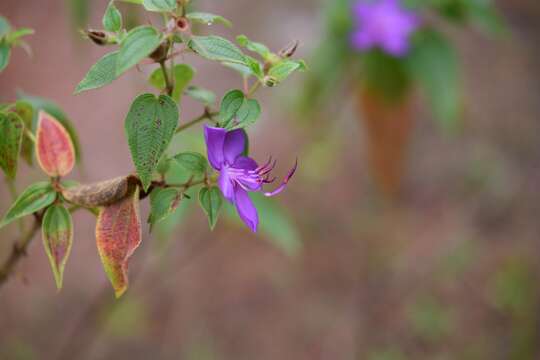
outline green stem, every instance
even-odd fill
[[[258,80],[249,90],[246,95],[246,97],[251,98],[254,94],[259,88],[261,84],[260,80],[259,82]]]
[[[220,113],[216,112],[211,112],[207,110],[205,110],[205,112],[201,115],[194,119],[180,126],[176,129],[176,133],[182,132],[183,131],[194,125],[207,119],[211,120]]]
[[[165,61],[160,61],[162,62],[159,62],[161,69],[163,73],[166,85],[166,91],[169,96],[172,96],[174,88],[168,73],[167,68],[165,64]]]

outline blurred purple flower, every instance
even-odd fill
[[[392,56],[401,57],[406,55],[409,49],[409,36],[420,26],[420,21],[414,12],[403,7],[399,0],[358,0],[353,7],[353,14],[356,26],[351,38],[353,47],[359,50],[368,50],[377,46]]]
[[[239,216],[252,231],[256,232],[258,224],[258,215],[257,210],[247,192],[262,191],[263,184],[273,182],[276,178],[270,179],[270,174],[276,163],[270,158],[266,164],[259,166],[255,160],[243,155],[246,143],[245,133],[240,129],[231,131],[221,128],[205,126],[204,132],[207,149],[208,160],[213,168],[219,172],[218,185],[225,198],[236,206]],[[280,185],[273,192],[262,192],[266,196],[274,196],[283,191],[296,170],[297,164],[293,167]]]

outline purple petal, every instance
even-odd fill
[[[234,186],[226,170],[222,170],[224,171],[221,171],[218,179],[218,185],[223,195],[228,201],[233,202],[234,198]]]
[[[401,57],[405,56],[408,52],[409,48],[409,42],[407,38],[403,37],[389,37],[383,41],[381,46],[387,53],[396,57]]]
[[[236,187],[235,192],[235,203],[237,211],[240,217],[243,221],[253,232],[257,232],[258,222],[258,215],[257,210],[254,205],[248,194],[245,190],[240,187]]]
[[[249,157],[242,156],[237,158],[233,165],[233,168],[239,169],[250,170],[255,170],[258,166],[258,165],[255,160]]]
[[[204,131],[205,140],[207,147],[207,153],[208,159],[213,168],[220,171],[224,162],[224,153],[223,151],[225,139],[227,131],[225,129],[205,126]]]
[[[229,164],[233,164],[235,161],[244,151],[246,143],[245,132],[241,129],[231,131],[227,132],[225,139],[223,150],[224,155],[226,160]]]
[[[278,194],[283,191],[286,187],[289,181],[292,177],[297,169],[298,162],[296,159],[295,164],[278,188],[271,192],[265,192],[264,195],[268,197],[274,196]]]

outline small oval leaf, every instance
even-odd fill
[[[177,1],[175,0],[143,0],[143,5],[147,11],[162,12],[166,12],[175,10],[177,6]]]
[[[247,65],[245,57],[241,50],[228,40],[218,36],[192,36],[191,40],[188,43],[188,47],[201,56],[207,59],[223,62],[234,63],[245,65]]]
[[[161,95],[158,99],[152,94],[142,94],[135,99],[130,109],[125,121],[125,129],[133,161],[145,192],[151,184],[153,174],[161,157],[168,146],[173,136],[178,123],[179,114],[177,106],[173,99],[165,95]]]
[[[220,23],[227,27],[231,27],[232,23],[224,17],[210,13],[200,12],[191,12],[185,16],[190,20],[199,23],[209,25],[216,23]]]
[[[114,1],[110,1],[103,18],[102,21],[105,30],[112,32],[119,32],[122,28],[122,16],[120,12],[114,4]]]
[[[71,250],[73,237],[73,227],[71,213],[62,205],[51,205],[46,211],[43,218],[42,229],[43,244],[47,255],[49,259],[58,290],[62,288],[64,269]]]
[[[115,80],[117,78],[116,73],[116,65],[119,51],[115,51],[107,54],[100,59],[97,63],[93,65],[83,79],[78,85],[75,91],[75,94],[88,90],[99,88],[108,84]]]
[[[184,152],[174,156],[174,160],[181,166],[192,173],[197,175],[202,174],[206,171],[207,167],[207,162],[206,158],[202,155],[198,153],[194,152]]]
[[[8,178],[15,179],[17,171],[19,155],[21,150],[22,138],[23,140],[24,124],[20,117],[15,113],[0,113],[0,167]]]
[[[160,44],[161,40],[161,35],[156,29],[150,26],[140,26],[131,30],[121,42],[116,64],[116,76],[118,76],[137,64],[152,53]]]
[[[195,74],[195,70],[190,66],[186,64],[179,64],[174,67],[173,76],[174,74],[174,86],[173,90],[172,97],[178,104],[182,94],[184,90],[192,80]],[[161,68],[157,68],[152,74],[149,79],[150,84],[160,90],[164,90],[166,87],[166,83],[163,72]]]
[[[199,195],[199,202],[202,208],[206,214],[208,218],[210,227],[213,230],[216,224],[222,204],[222,200],[221,193],[218,187],[213,186],[209,188],[205,187],[201,188]]]
[[[75,163],[75,153],[73,143],[68,133],[59,121],[44,111],[39,111],[38,125],[36,135],[36,155],[41,168],[47,174],[52,177],[64,176],[71,172]]]
[[[157,189],[152,192],[150,198],[151,207],[151,211],[149,219],[149,223],[153,225],[159,222],[167,217],[175,211],[180,203],[183,197],[183,193],[177,189],[171,188],[166,188],[164,189]]]
[[[136,186],[131,193],[123,199],[111,205],[101,208],[98,216],[96,228],[96,239],[99,254],[106,273],[114,289],[117,298],[121,296],[127,289],[128,285],[128,261],[141,242],[141,227],[139,211],[139,190]]]
[[[34,184],[27,188],[11,206],[0,223],[0,228],[19,218],[36,212],[52,204],[56,198],[56,193],[49,182],[40,182]]]
[[[23,100],[19,100],[15,103],[15,107],[11,110],[14,112],[20,117],[23,122],[25,128],[30,134],[33,130],[32,125],[34,113],[34,110],[31,104]],[[33,139],[29,135],[25,133],[22,140],[21,147],[21,154],[22,158],[26,161],[29,166],[33,166],[34,145]]]

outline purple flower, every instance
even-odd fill
[[[256,232],[258,224],[258,215],[257,210],[247,192],[262,191],[263,184],[272,183],[276,178],[270,179],[270,174],[276,163],[270,158],[266,164],[260,166],[251,158],[243,155],[246,143],[245,133],[240,129],[231,131],[221,128],[205,126],[204,132],[207,149],[208,160],[213,168],[219,172],[218,185],[225,198],[236,206],[239,216],[252,231]],[[297,164],[295,164],[281,184],[273,192],[262,192],[266,196],[274,196],[283,191],[296,170]]]
[[[356,26],[351,39],[353,47],[363,51],[378,47],[393,56],[400,57],[406,55],[409,49],[409,36],[420,26],[420,21],[413,11],[407,10],[400,4],[400,0],[358,0],[353,7],[353,15],[355,19]]]

